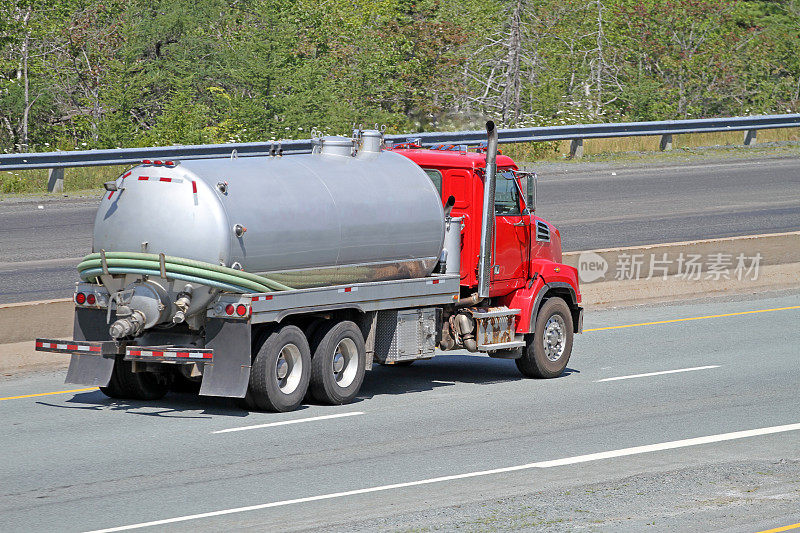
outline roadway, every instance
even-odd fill
[[[538,214],[556,225],[561,231],[565,251],[603,248],[741,235],[800,230],[800,157],[759,157],[750,159],[720,160],[702,160],[692,163],[611,164],[555,163],[536,165],[540,176]],[[74,267],[91,248],[91,235],[97,199],[46,199],[46,200],[0,202],[0,303],[70,297],[77,276]]]
[[[466,354],[442,355],[408,368],[377,367],[368,374],[358,402],[336,407],[309,405],[291,414],[249,413],[236,409],[230,400],[171,394],[157,402],[122,402],[108,399],[95,390],[38,395],[75,388],[61,383],[63,373],[36,374],[0,380],[0,418],[6,430],[0,433],[0,527],[4,532],[85,531],[126,526],[145,531],[312,530],[347,531],[507,530],[672,531],[690,530],[757,531],[800,522],[800,406],[798,402],[800,291],[746,297],[593,312],[586,317],[587,332],[577,337],[567,373],[556,380],[522,380],[513,362]],[[668,321],[622,328],[615,326]]]

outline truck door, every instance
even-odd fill
[[[530,247],[531,218],[520,196],[520,190],[513,171],[498,171],[496,184],[495,205],[495,221],[494,258],[491,278],[492,282],[507,282],[511,285],[525,282],[528,277],[528,255]]]

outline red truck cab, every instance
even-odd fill
[[[498,154],[496,159],[497,171],[495,197],[494,241],[492,250],[489,301],[480,304],[487,308],[501,307],[521,311],[515,318],[514,328],[517,335],[531,336],[535,334],[538,315],[547,301],[554,298],[562,300],[569,309],[570,320],[562,321],[564,327],[570,327],[569,338],[570,350],[572,334],[582,331],[582,311],[577,269],[562,263],[561,235],[557,228],[535,214],[535,174],[521,172],[510,157]],[[425,149],[413,144],[404,144],[393,148],[394,152],[409,158],[426,171],[439,191],[444,204],[451,196],[455,199],[450,216],[462,218],[460,277],[462,299],[468,299],[477,288],[486,164],[486,151],[470,151],[460,146],[444,146],[437,149]]]

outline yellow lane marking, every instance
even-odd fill
[[[588,329],[584,329],[584,332],[589,332],[607,330],[619,329],[644,326],[664,324],[697,320],[735,316],[759,313],[771,312],[789,310],[800,309],[800,306],[793,306],[789,307],[756,310],[723,314],[694,317],[676,319],[660,321],[622,325]]]
[[[766,530],[759,532],[760,533],[777,533],[794,529],[800,528],[800,523],[796,523],[796,524],[789,525],[772,529]]]
[[[98,387],[89,387],[91,388],[86,388],[67,390],[51,392],[32,394],[16,396],[0,398],[0,401],[9,400],[28,398],[60,394],[82,392],[98,390]]]

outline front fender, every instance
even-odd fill
[[[513,309],[520,309],[521,313],[516,323],[516,334],[530,334],[535,324],[535,317],[545,296],[553,291],[564,298],[573,311],[573,318],[581,316],[581,297],[579,289],[577,268],[544,260],[536,260],[532,264],[537,275],[535,281],[501,298],[499,303]],[[575,321],[576,327],[579,321]]]

